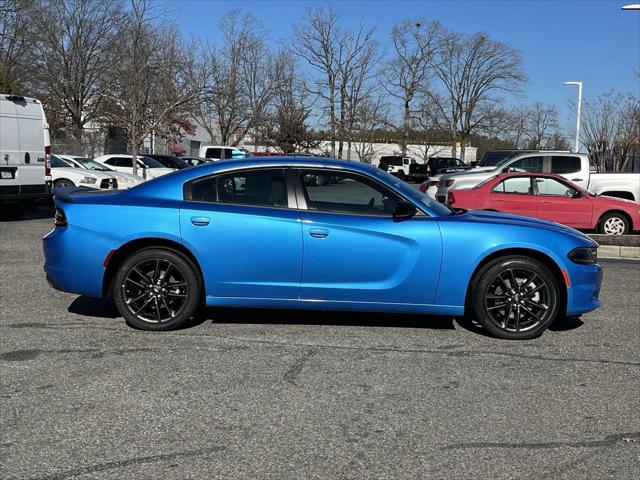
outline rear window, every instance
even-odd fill
[[[483,157],[477,166],[495,166],[512,157],[515,156],[513,152],[487,152]]]
[[[581,162],[579,157],[561,156],[551,156],[551,173],[562,174],[578,172],[581,170]]]
[[[221,151],[223,149],[217,148],[209,148],[206,150],[205,157],[207,158],[220,159],[222,158]]]

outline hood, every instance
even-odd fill
[[[73,175],[95,178],[99,180],[104,179],[110,178],[114,177],[107,172],[96,171],[87,169],[71,167],[56,167],[51,170],[58,173],[67,173]]]
[[[636,202],[632,200],[624,199],[618,197],[614,197],[603,195],[598,195],[592,198],[592,200],[596,200],[600,199],[607,202],[608,205],[618,205],[622,208],[633,208],[634,206],[640,208],[640,202]]]
[[[475,222],[490,223],[533,228],[562,233],[569,235],[596,246],[598,244],[586,235],[570,227],[557,223],[527,216],[480,210],[470,210],[465,213],[458,216],[461,219],[468,221]]]
[[[495,170],[497,170],[496,167],[477,167],[471,169],[459,172],[447,174],[444,174],[439,178],[444,179],[457,178],[464,177],[462,178],[471,177],[476,174],[480,174],[484,177],[486,173]]]
[[[159,168],[149,168],[146,170],[148,179],[149,178],[155,178],[177,171],[177,170],[170,168],[163,167],[163,168],[157,167]]]

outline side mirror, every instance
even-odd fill
[[[417,208],[411,204],[406,202],[399,202],[396,206],[393,216],[394,221],[400,221],[405,220],[411,218],[417,214]]]
[[[581,192],[574,190],[574,191],[571,198],[575,199],[583,197],[582,196]]]

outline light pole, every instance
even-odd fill
[[[575,152],[578,152],[579,148],[579,139],[581,114],[582,92],[582,81],[568,81],[563,83],[566,85],[578,85],[578,93],[577,116],[576,127],[575,144]]]

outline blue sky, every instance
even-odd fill
[[[554,104],[559,108],[562,125],[571,125],[574,117],[567,103],[577,97],[576,87],[563,86],[563,82],[569,80],[583,80],[585,97],[595,96],[611,89],[640,95],[640,81],[636,75],[640,70],[640,11],[622,11],[620,6],[637,0],[609,1],[528,1],[524,0],[480,1],[459,0],[447,1],[333,1],[333,5],[342,12],[345,27],[356,26],[362,19],[368,24],[378,24],[378,40],[386,47],[392,24],[408,19],[421,18],[438,20],[451,29],[462,32],[482,31],[521,50],[529,80],[525,88],[526,100],[516,100],[522,102],[541,101]],[[274,43],[290,35],[293,24],[300,21],[308,7],[327,3],[310,1],[224,1],[191,0],[170,2],[167,6],[173,21],[177,22],[183,32],[215,42],[217,21],[230,9],[248,10],[272,32],[270,41]]]

